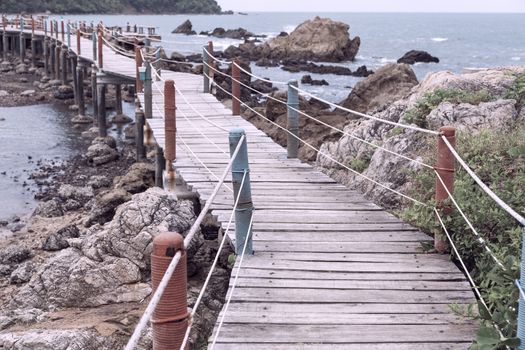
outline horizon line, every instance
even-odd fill
[[[222,9],[223,12],[229,11],[233,11],[235,13],[250,13],[254,14],[259,13],[324,13],[328,14],[343,13],[355,13],[366,14],[377,13],[388,14],[392,13],[399,14],[525,14],[525,11],[521,12],[497,11],[332,11],[334,12],[328,11],[266,11],[262,10],[254,11],[232,10],[226,10]]]

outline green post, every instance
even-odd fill
[[[203,46],[203,76],[204,88],[203,92],[205,93],[209,93],[210,92],[210,88],[209,84],[210,84],[209,78],[209,74],[210,70],[208,65],[210,64],[210,60],[208,55],[207,52],[207,46]]]
[[[253,254],[252,231],[250,224],[252,220],[253,210],[253,204],[251,194],[251,190],[250,175],[248,158],[247,141],[245,136],[238,152],[233,162],[232,167],[232,183],[234,191],[234,201],[239,198],[235,213],[236,240],[235,245],[237,255],[242,253],[245,242],[248,236],[248,241],[245,253],[250,255]],[[233,155],[242,137],[246,135],[244,130],[239,128],[233,128],[229,134],[229,139],[230,155]],[[242,182],[244,177],[244,185],[241,187]]]
[[[287,136],[287,154],[288,158],[298,158],[298,152],[299,142],[298,138],[299,132],[299,117],[297,111],[299,107],[298,91],[292,87],[298,87],[298,81],[293,80],[288,83],[287,108],[287,128],[289,132]],[[295,135],[296,137],[292,136]]]
[[[152,85],[151,70],[151,66],[148,59],[147,58],[144,64],[145,68],[144,85],[144,100],[145,104],[144,109],[145,118],[147,119],[151,119],[152,117]]]
[[[96,61],[97,59],[97,34],[94,30],[92,34],[93,52],[93,61]]]

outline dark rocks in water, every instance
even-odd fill
[[[318,80],[312,79],[313,78],[309,75],[304,75],[301,79],[301,83],[304,84],[314,85],[319,86],[326,86],[330,84],[325,80],[323,78],[322,80]]]
[[[351,74],[352,76],[361,77],[367,77],[372,74],[374,74],[374,71],[370,70],[369,71],[365,65],[358,67],[358,69]]]
[[[231,99],[230,94],[226,92],[231,92],[232,84],[231,77],[225,76],[231,72],[231,65],[224,69],[218,69],[222,72],[226,74],[224,75],[219,73],[215,74],[215,82],[222,88],[217,88],[216,97],[220,100]],[[240,97],[242,101],[248,101],[251,99],[252,91],[248,88],[242,85],[241,86],[241,95]],[[241,70],[240,82],[245,85],[250,86],[251,82],[251,76]],[[250,63],[246,61],[240,60],[239,64],[245,71],[251,72]]]
[[[262,45],[257,45],[253,42],[246,42],[237,46],[233,46],[233,45],[229,47],[224,51],[223,56],[226,58],[232,59],[236,57],[240,57],[244,59],[254,61],[252,60],[257,60],[261,58],[262,52]]]
[[[184,22],[171,32],[174,34],[181,34],[190,35],[194,35],[197,33],[191,28],[193,27],[191,21],[189,20],[187,20]]]
[[[405,96],[418,82],[415,74],[409,65],[403,64],[390,64],[381,68],[372,75],[357,83],[346,99],[340,103],[343,106],[362,113],[371,113],[376,110],[383,108]]]
[[[397,63],[415,64],[417,62],[431,63],[431,62],[435,63],[439,63],[439,59],[429,54],[429,53],[425,51],[413,50],[412,50],[404,54],[400,59],[398,59]]]
[[[273,84],[269,82],[258,79],[252,82],[251,83],[251,87],[261,93],[265,94],[270,93],[277,90],[277,88],[273,87]]]
[[[199,34],[205,35],[212,36],[220,38],[227,38],[240,40],[243,39],[247,39],[251,37],[266,37],[263,35],[256,35],[243,28],[231,29],[227,30],[221,27],[217,27],[211,32],[202,32]]]
[[[286,37],[290,35],[286,32],[282,31],[277,37]]]
[[[74,225],[70,225],[72,226],[67,226],[48,236],[42,247],[43,250],[48,251],[56,251],[68,248],[69,246],[67,239],[73,238],[77,238],[81,235],[79,229]]]
[[[265,67],[275,67],[279,66],[279,61],[277,60],[273,60],[265,58],[260,58],[262,59],[257,60],[255,64],[256,66]]]
[[[282,67],[283,70],[291,72],[299,72],[304,71],[316,74],[326,74],[343,75],[361,77],[366,77],[375,72],[368,70],[366,66],[361,66],[355,71],[353,71],[349,68],[341,66],[323,65],[324,64],[319,65],[305,60],[291,60],[287,59],[282,61],[283,66]]]
[[[188,55],[185,57],[186,61],[196,63],[202,63],[203,59],[202,54],[190,54],[192,55]]]
[[[49,218],[62,216],[64,213],[64,211],[61,204],[57,199],[53,198],[53,199],[43,202],[39,203],[39,204],[34,213],[34,215],[37,215],[43,217]]]
[[[179,53],[174,51],[175,52],[172,52],[170,56],[170,60],[180,62],[184,62],[186,61],[186,57],[183,55]]]
[[[58,86],[53,93],[53,94],[56,99],[65,100],[74,98],[74,91],[72,87],[68,85],[62,85]]]

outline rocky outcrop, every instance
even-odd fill
[[[399,59],[398,59],[397,63],[414,64],[417,62],[431,63],[431,62],[435,63],[439,63],[439,59],[429,54],[428,52],[424,51],[415,50],[411,50],[403,55],[404,56]]]
[[[190,35],[194,35],[197,33],[191,28],[193,28],[192,24],[190,20],[187,20],[184,22],[171,32],[174,34],[181,34]]]
[[[425,117],[427,128],[435,130],[444,125],[453,125],[459,130],[466,130],[471,136],[487,128],[504,132],[518,123],[524,123],[516,108],[516,100],[505,99],[506,93],[516,78],[512,73],[523,72],[524,68],[509,68],[505,69],[489,69],[458,75],[448,72],[431,73],[405,97],[374,113],[374,117],[396,122],[408,123],[405,119],[407,112],[414,109],[418,102],[439,90],[466,91],[472,93],[483,91],[494,100],[477,104],[443,102],[439,103]],[[421,170],[420,165],[400,157],[393,156],[388,150],[421,161],[426,152],[433,152],[433,138],[419,132],[401,128],[367,119],[353,120],[344,127],[345,132],[375,144],[380,145],[388,151],[377,149],[365,144],[353,137],[346,135],[333,142],[322,144],[321,151],[342,164],[351,164],[356,160],[364,161],[367,166],[361,173],[387,186],[403,193],[408,193],[410,187],[410,175],[412,171]],[[346,170],[327,157],[319,155],[316,163],[334,178],[354,188],[361,190],[369,197],[386,207],[398,207],[402,198],[384,188],[375,185],[360,176]]]
[[[324,79],[320,80],[312,79],[313,78],[309,75],[304,75],[301,79],[301,84],[315,85],[318,86],[326,86],[330,84],[325,80]]]
[[[360,47],[360,37],[350,39],[349,32],[349,25],[326,18],[315,17],[313,20],[309,20],[299,25],[290,35],[282,37],[277,37],[262,45],[262,56],[271,59],[303,59],[315,61],[326,61],[330,62],[353,61]]]
[[[356,84],[347,98],[340,103],[345,107],[363,113],[370,113],[375,110],[383,108],[395,101],[408,94],[410,91],[418,82],[414,72],[408,65],[400,64],[389,64],[379,69],[372,75]]]
[[[341,66],[329,65],[319,65],[312,62],[308,62],[305,60],[294,60],[286,59],[281,62],[283,66],[281,68],[286,71],[293,72],[297,72],[304,71],[316,74],[328,74],[341,75],[361,77],[367,77],[375,72],[368,70],[366,66],[360,66],[356,71],[352,71],[350,68]]]
[[[87,151],[86,156],[88,163],[92,164],[96,166],[102,165],[115,160],[119,157],[118,151],[116,149],[116,144],[114,139],[110,137],[102,138],[97,137],[97,138],[93,140],[92,144]]]
[[[204,35],[213,36],[219,38],[227,38],[240,40],[243,39],[247,39],[253,37],[266,37],[263,35],[257,35],[243,28],[231,29],[225,29],[221,27],[219,27],[210,32],[202,32],[199,34]]]

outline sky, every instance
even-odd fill
[[[264,11],[275,12],[521,12],[525,12],[525,0],[410,0],[265,0],[261,1],[247,0],[217,0],[223,10],[262,12]]]

